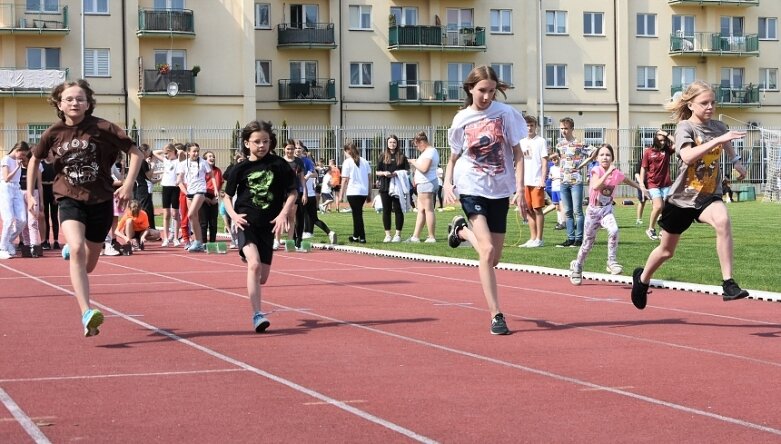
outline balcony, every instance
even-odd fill
[[[389,87],[389,102],[393,104],[408,105],[433,105],[456,106],[463,103],[466,95],[462,82],[452,82],[437,80],[435,81],[395,82],[390,82]]]
[[[181,70],[173,69],[162,75],[158,69],[152,69],[150,70],[143,70],[143,76],[138,95],[144,97],[165,96],[169,95],[168,87],[171,82],[175,82],[178,87],[177,98],[178,96],[193,98],[195,95],[195,76],[191,70]]]
[[[485,27],[463,27],[437,26],[389,26],[389,44],[388,49],[394,51],[486,51]]]
[[[760,86],[750,83],[746,85],[720,86],[715,83],[713,86],[718,107],[740,108],[757,107],[761,106],[760,99]],[[670,89],[672,95],[683,90],[684,86],[674,86]]]
[[[336,103],[335,84],[335,79],[319,78],[304,81],[287,79],[280,79],[278,85],[278,101],[281,103]]]
[[[749,34],[742,36],[725,35],[720,33],[702,32],[698,32],[687,35],[679,32],[670,35],[670,45],[669,54],[672,56],[736,56],[740,57],[759,56],[759,40],[757,34]]]
[[[64,6],[58,11],[35,12],[26,10],[24,4],[0,3],[0,34],[46,35],[58,36],[67,35],[70,30],[68,27],[68,7]]]
[[[46,96],[50,94],[52,89],[63,82],[67,79],[68,69],[32,69],[0,68],[0,96]]]
[[[668,0],[668,5],[677,5],[700,6],[715,6],[744,7],[759,6],[759,0]]]
[[[193,11],[184,9],[148,9],[140,8],[138,12],[138,26],[137,37],[195,38]]]
[[[336,48],[335,40],[334,23],[318,23],[313,25],[305,25],[305,27],[295,26],[288,24],[282,24],[278,25],[278,39],[277,48],[283,48],[332,49]]]

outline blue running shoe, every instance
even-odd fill
[[[85,337],[97,336],[99,333],[98,327],[103,323],[104,319],[104,315],[99,310],[95,309],[89,309],[83,313],[82,323],[85,329],[84,333]]]
[[[62,248],[61,253],[64,260],[69,260],[70,254],[69,244],[68,246],[67,244]]]
[[[256,333],[261,333],[265,331],[270,325],[269,320],[260,312],[256,312],[253,317],[253,322],[254,328]]]

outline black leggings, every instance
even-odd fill
[[[218,222],[219,204],[211,204],[205,201],[199,211],[199,220],[202,237],[205,243],[207,240],[207,230],[208,232],[208,242],[216,242],[216,238],[218,227]]]
[[[395,216],[395,229],[400,232],[402,231],[404,223],[404,214],[401,207],[399,197],[392,196],[387,192],[380,192],[380,196],[382,203],[382,220],[384,229],[388,232],[391,228],[391,212],[393,212]]]
[[[347,199],[351,209],[353,224],[353,237],[363,240],[366,240],[365,228],[363,218],[363,207],[367,197],[366,195],[348,195]]]
[[[54,243],[58,241],[59,231],[58,204],[54,197],[52,185],[43,185],[43,207],[45,223],[45,229],[44,234],[42,237],[42,241],[48,241],[50,229],[53,235],[52,239]]]
[[[314,226],[317,226],[327,234],[330,234],[330,229],[323,221],[319,220],[317,213],[317,202],[316,197],[312,196],[308,198],[306,205],[298,204],[297,207],[295,231],[294,238],[296,246],[300,247],[303,232],[313,233]]]

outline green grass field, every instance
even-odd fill
[[[743,288],[781,292],[781,205],[757,201],[728,203],[733,228],[734,250],[734,277]],[[664,264],[653,278],[720,286],[721,275],[715,247],[715,232],[709,225],[695,224],[683,236],[674,258]],[[508,229],[502,262],[567,269],[570,261],[577,256],[577,248],[555,248],[556,244],[565,241],[565,231],[554,231],[555,215],[550,213],[546,219],[544,236],[545,247],[527,250],[516,246],[528,240],[528,229],[517,217],[517,212],[512,208],[508,216]],[[384,234],[380,214],[368,207],[364,213],[368,244],[362,245],[370,248],[471,259],[478,259],[475,250],[468,248],[450,249],[446,242],[447,225],[454,215],[462,214],[459,206],[437,213],[437,244],[383,243]],[[620,227],[618,259],[628,275],[636,266],[642,266],[656,243],[648,239],[644,232],[645,226],[635,226],[635,206],[616,205],[615,212]],[[352,217],[350,213],[329,213],[319,215],[339,236],[339,244],[345,244],[352,233]],[[584,268],[586,272],[605,272],[606,254],[606,233],[601,229]],[[402,239],[409,238],[418,214],[411,212],[406,214]],[[313,241],[327,243],[327,236],[316,227]],[[644,217],[646,222],[650,212],[650,206],[646,206]]]

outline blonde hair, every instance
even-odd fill
[[[134,199],[129,202],[128,205],[127,209],[134,218],[139,216],[140,212],[140,206],[139,201]]]
[[[697,80],[690,84],[680,96],[669,103],[665,104],[665,109],[672,112],[672,119],[676,122],[689,119],[692,115],[692,110],[688,107],[696,97],[705,92],[714,92],[713,86],[701,80]]]

